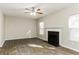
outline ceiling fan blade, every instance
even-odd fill
[[[23,12],[26,13],[31,13],[29,12]]]
[[[33,11],[31,9],[27,8],[24,9],[26,10]]]
[[[44,14],[41,12],[36,12],[39,14]]]
[[[38,11],[40,11],[39,7],[37,10]]]

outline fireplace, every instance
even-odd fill
[[[52,28],[46,28],[45,31],[45,35],[46,33],[45,37],[45,41],[46,41],[50,44],[57,47],[63,44],[61,44],[62,42],[62,37],[61,39],[62,35],[62,29],[58,27],[54,27]]]
[[[59,32],[57,31],[48,31],[48,43],[53,45],[57,47],[59,46]]]

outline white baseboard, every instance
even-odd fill
[[[12,39],[4,39],[7,40],[13,40],[24,39],[30,39],[28,38],[14,38]],[[32,38],[37,38],[35,37],[29,37]]]
[[[42,39],[41,37],[37,37],[37,38]]]
[[[0,47],[3,47],[3,43],[4,44],[6,40],[4,40],[0,45]]]
[[[62,45],[60,46],[73,50],[77,52],[79,52],[79,50],[72,48],[68,46],[60,44]]]

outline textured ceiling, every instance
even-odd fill
[[[75,5],[71,3],[72,4],[64,3],[0,3],[0,8],[3,12],[4,14],[10,16],[23,17],[33,18],[33,19],[42,17],[48,15],[52,13],[56,13],[55,12],[63,9],[64,8],[68,8],[70,6]],[[43,15],[39,15],[33,16],[29,14],[24,13],[25,9],[25,8],[29,8],[30,7],[36,7],[41,9],[44,14]]]

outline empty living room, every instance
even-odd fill
[[[0,3],[0,55],[79,55],[79,3]]]

